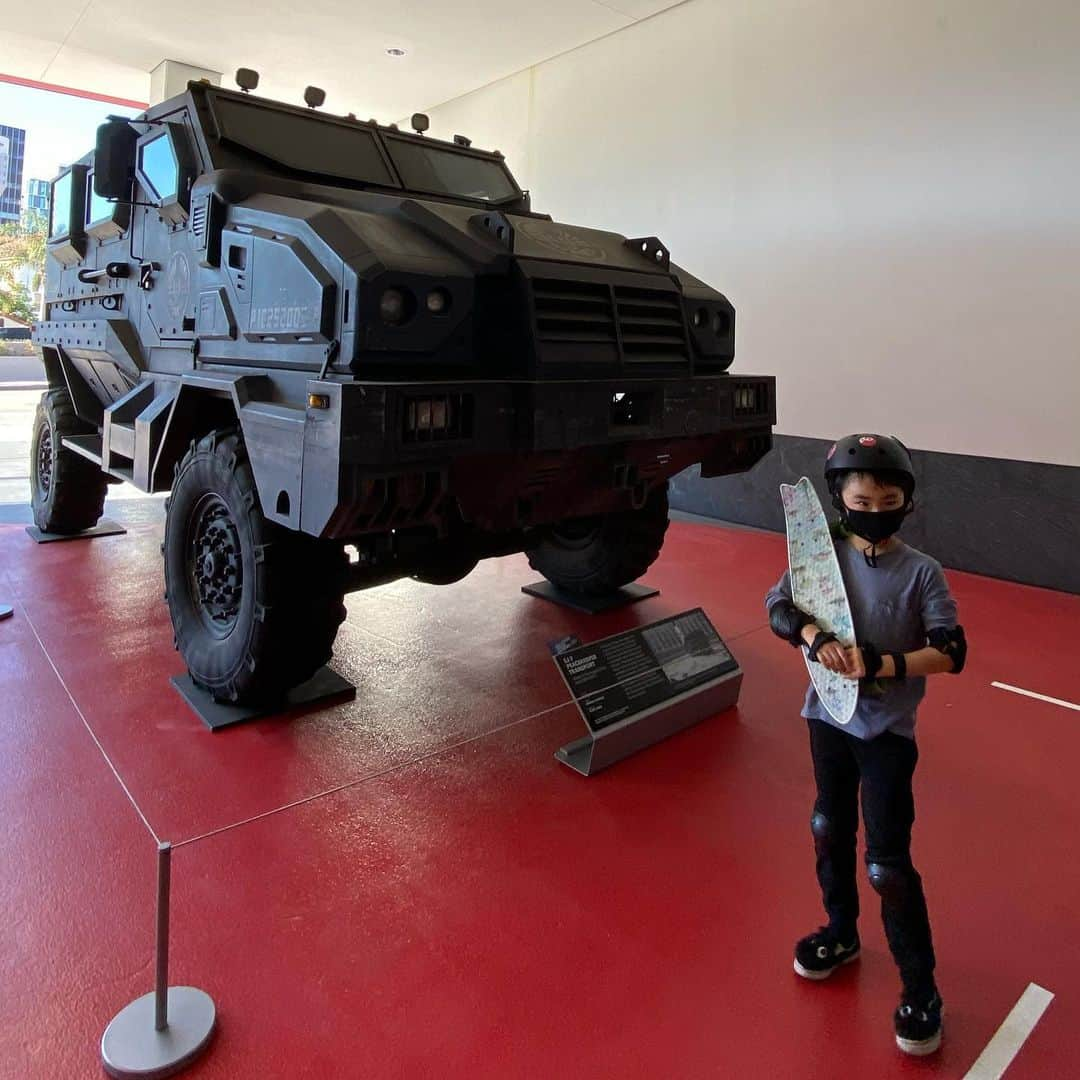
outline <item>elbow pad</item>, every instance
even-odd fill
[[[930,631],[928,635],[929,645],[950,658],[953,663],[952,674],[959,674],[963,669],[966,661],[967,645],[963,627],[959,625],[951,630],[939,628]]]
[[[772,605],[769,611],[769,617],[770,627],[777,636],[795,646],[799,646],[803,644],[801,633],[802,628],[813,621],[811,617],[797,607],[790,600],[782,599]]]

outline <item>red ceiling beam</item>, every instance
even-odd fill
[[[147,103],[93,92],[0,73],[0,82],[55,93],[63,94],[104,103],[142,110],[147,108]]]

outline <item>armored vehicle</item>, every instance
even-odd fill
[[[331,655],[347,592],[405,576],[433,584],[455,583],[485,557],[525,551],[534,569],[564,591],[608,593],[639,577],[659,554],[668,522],[667,479],[696,462],[707,477],[747,470],[769,449],[775,414],[773,378],[727,375],[734,356],[734,309],[725,297],[673,263],[661,241],[569,226],[534,211],[500,153],[424,135],[426,117],[415,115],[412,131],[315,110],[323,94],[309,87],[306,108],[252,96],[255,74],[241,70],[239,92],[199,83],[132,120],[111,118],[99,129],[96,149],[53,181],[45,313],[34,331],[50,382],[36,416],[32,455],[32,505],[40,529],[81,531],[99,520],[108,483],[126,481],[146,492],[169,492],[163,543],[165,589],[178,647],[193,679],[221,701],[270,701],[311,676]]]

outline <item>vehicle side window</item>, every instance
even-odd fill
[[[139,152],[139,167],[143,176],[150,184],[156,197],[162,201],[177,196],[179,183],[179,165],[169,137],[164,133],[158,137],[143,144]]]
[[[96,194],[93,187],[94,173],[90,172],[87,177],[86,212],[86,221],[87,225],[113,218],[115,205],[105,198]]]
[[[66,235],[70,231],[72,195],[72,173],[68,171],[55,180],[52,185],[50,238]]]

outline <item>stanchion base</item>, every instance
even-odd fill
[[[7,619],[13,615],[13,607],[10,605],[0,604],[0,621]]]
[[[193,987],[181,986],[168,988],[168,1027],[162,1032],[155,1031],[155,993],[151,992],[129,1004],[114,1017],[102,1036],[101,1049],[102,1064],[109,1076],[122,1080],[137,1078],[156,1080],[176,1074],[193,1062],[207,1047],[215,1029],[216,1011],[213,1000],[203,991]]]

